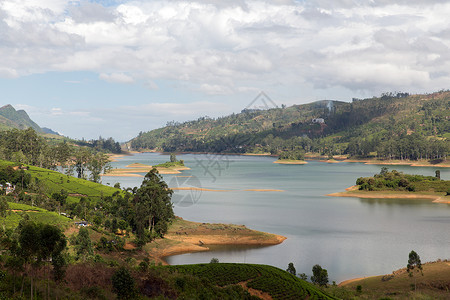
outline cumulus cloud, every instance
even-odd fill
[[[241,81],[248,87],[273,84],[278,81],[292,86],[305,83],[317,88],[339,87],[355,91],[364,90],[372,93],[401,88],[407,90],[420,88],[425,91],[436,90],[450,75],[449,26],[450,2],[437,0],[391,1],[318,0],[305,2],[288,0],[270,1],[246,0],[221,1],[211,0],[183,1],[113,1],[107,6],[101,1],[37,0],[5,0],[0,3],[0,77],[9,78],[51,71],[73,71],[86,70],[96,72],[102,80],[118,83],[148,82],[155,89],[155,80],[172,80],[184,82],[195,91],[210,95],[227,95],[242,92]]]

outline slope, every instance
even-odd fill
[[[30,127],[34,129],[34,130],[38,132],[42,132],[42,129],[35,122],[30,119],[28,115],[24,110],[20,110],[16,111],[14,107],[9,104],[0,108],[0,114],[3,118],[0,119],[0,123],[8,127],[20,129],[25,129]]]
[[[134,150],[151,149],[166,151],[220,152],[245,153],[270,152],[274,154],[299,148],[307,152],[336,155],[336,154],[367,155],[371,152],[380,150],[375,147],[382,142],[394,138],[398,140],[410,135],[419,136],[423,142],[432,137],[436,140],[447,141],[450,137],[450,91],[443,91],[432,94],[422,95],[410,95],[406,93],[388,93],[381,96],[367,99],[354,99],[351,103],[327,100],[303,105],[295,105],[285,108],[274,108],[266,110],[245,110],[240,113],[214,119],[206,117],[193,121],[181,123],[170,122],[165,127],[140,134],[129,142]],[[349,144],[357,142],[357,149],[352,149]],[[448,153],[448,143],[445,143],[443,152]],[[392,156],[397,154],[386,153]]]

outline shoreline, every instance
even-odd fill
[[[302,165],[307,164],[309,163],[303,160],[278,160],[273,162],[273,163],[279,164],[296,165]]]
[[[164,238],[156,240],[154,244],[148,244],[147,250],[148,254],[166,264],[165,258],[171,256],[189,253],[202,252],[211,250],[208,246],[219,245],[267,246],[282,244],[281,243],[288,238],[280,235],[250,229],[243,225],[212,223],[203,223],[188,221],[177,216]]]
[[[366,159],[362,159],[348,158],[344,155],[334,155],[332,160],[328,159],[328,156],[312,155],[305,154],[305,160],[322,161],[322,162],[333,163],[347,162],[354,163],[362,163],[370,165],[402,165],[416,167],[433,167],[450,168],[450,161],[446,160],[442,163],[433,164],[428,161],[430,160],[420,160],[416,161],[406,160],[388,160]],[[251,156],[259,156],[276,157],[278,156],[273,154],[267,153],[225,153],[203,152],[187,152],[184,151],[180,152],[175,153],[183,154],[224,155]],[[125,154],[120,154],[117,156],[126,156],[138,153],[153,153],[168,154],[168,152],[159,151],[153,150],[145,150],[140,151],[130,151]]]
[[[409,199],[430,200],[434,203],[450,204],[450,197],[443,195],[439,195],[415,193],[411,194],[406,192],[384,191],[359,191],[357,186],[352,186],[347,188],[345,192],[340,192],[327,194],[324,196],[339,197],[350,197],[372,199]]]
[[[161,167],[156,167],[139,163],[133,163],[122,168],[111,169],[108,173],[104,174],[100,174],[100,176],[111,177],[121,177],[119,176],[128,177],[143,177],[145,176],[135,173],[147,173],[154,168],[158,169],[158,173],[163,175],[170,174],[181,174],[181,171],[186,170],[190,170],[190,168],[185,166],[169,167],[171,168]]]

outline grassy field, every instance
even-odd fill
[[[265,295],[275,299],[339,299],[328,295],[315,286],[292,275],[285,271],[272,266],[248,264],[222,263],[205,264],[185,265],[156,267],[158,268],[168,270],[172,273],[194,276],[210,284],[221,287],[227,287],[238,284],[255,295]],[[260,292],[261,293],[254,293],[253,289]]]
[[[62,227],[63,229],[67,228],[73,224],[73,220],[70,219],[55,212],[51,212],[41,208],[20,203],[8,202],[9,208],[9,212],[4,220],[5,228],[15,228],[24,217],[28,215],[30,219],[36,222],[41,223],[55,225]]]
[[[413,277],[410,277],[405,269],[401,269],[390,274],[386,275],[370,277],[341,284],[344,288],[355,291],[357,286],[361,286],[361,292],[357,299],[450,299],[450,262],[446,261],[427,263],[423,265],[423,276],[419,273],[415,273]],[[418,288],[414,291],[414,282]]]
[[[65,175],[59,172],[33,166],[29,166],[29,169],[24,171],[44,185],[44,192],[49,196],[53,193],[59,193],[62,189],[66,190],[69,194],[68,202],[75,201],[81,196],[88,197],[94,200],[104,196],[109,196],[118,190],[118,189],[71,176]],[[13,166],[17,164],[12,162],[0,160],[0,167],[7,166]]]

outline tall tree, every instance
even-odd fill
[[[293,263],[291,261],[288,265],[288,267],[286,271],[291,274],[295,276],[296,274],[296,270]]]
[[[420,272],[423,277],[423,270],[421,262],[420,257],[416,252],[412,250],[409,254],[409,257],[407,266],[407,270],[409,274],[410,278],[414,276],[414,272]],[[414,277],[414,285],[416,291],[416,277]]]
[[[317,264],[312,267],[313,276],[311,276],[311,281],[315,284],[317,284],[321,286],[326,286],[328,283],[328,274],[327,270],[322,268],[320,265]]]
[[[157,170],[154,168],[149,172],[147,173],[141,186],[136,192],[134,199],[136,214],[136,233],[141,241],[151,240],[155,237],[162,237],[167,232],[169,223],[174,217],[173,208],[171,198],[173,191],[169,189],[166,183],[159,174]],[[148,231],[149,236],[146,236]]]

